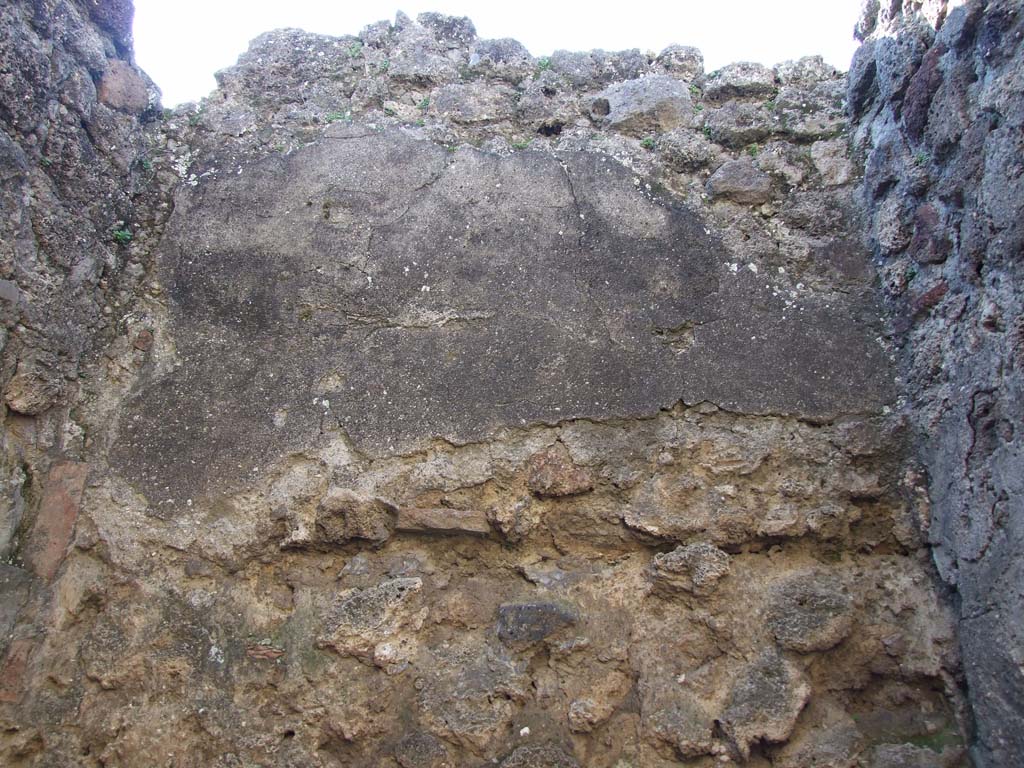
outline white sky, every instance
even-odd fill
[[[165,106],[201,99],[214,88],[213,72],[233,64],[252,38],[274,28],[295,27],[331,35],[357,34],[365,25],[383,19],[392,19],[399,8],[412,17],[424,10],[471,17],[481,38],[515,37],[536,56],[546,55],[558,48],[574,50],[639,48],[658,52],[671,43],[697,46],[703,51],[707,72],[740,59],[768,64],[817,53],[839,69],[846,70],[856,46],[852,34],[861,0],[677,0],[661,3],[615,2],[602,9],[596,0],[517,0],[485,3],[468,0],[365,0],[359,3],[330,0],[137,0],[134,31],[137,61],[163,90]]]

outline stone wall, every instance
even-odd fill
[[[148,166],[140,121],[152,115],[159,94],[131,62],[131,3],[5,2],[0,12],[0,150],[3,173],[0,195],[0,298],[3,326],[4,435],[0,476],[4,491],[0,500],[0,556],[10,557],[25,509],[46,493],[40,481],[56,457],[82,459],[86,452],[81,421],[74,412],[81,386],[81,360],[115,332],[116,322],[129,303],[128,283],[143,270],[128,244],[139,228]]]
[[[741,63],[707,74],[698,50],[564,53],[537,60],[513,40],[479,40],[469,20],[424,13],[338,39],[285,29],[259,37],[204,102],[163,113],[130,60],[129,7],[95,2],[50,13],[28,1],[4,8],[12,93],[29,93],[34,50],[64,50],[78,90],[54,82],[46,92],[77,105],[80,156],[4,123],[19,171],[5,177],[4,211],[59,220],[88,235],[88,292],[53,268],[33,294],[24,250],[9,257],[22,318],[86,312],[75,347],[40,320],[10,320],[5,391],[11,522],[1,615],[0,759],[9,765],[328,766],[845,766],[963,766],[968,758],[954,613],[930,558],[928,485],[913,452],[918,422],[903,408],[899,357],[862,229],[874,222],[849,145],[845,77],[814,57],[770,67]],[[46,348],[60,364],[60,386],[48,386],[32,353]],[[61,254],[38,224],[21,230],[34,252]],[[853,95],[860,127],[878,97],[869,83]],[[103,56],[93,61],[70,42],[96,38]],[[52,204],[22,190],[29,182],[52,191]],[[31,117],[64,113],[37,100]],[[18,322],[41,335],[16,342]]]
[[[929,538],[942,579],[956,588],[960,641],[976,732],[975,761],[982,767],[1024,763],[1021,703],[1024,698],[1024,560],[1020,555],[1024,541],[1024,458],[1017,435],[1022,423],[1022,249],[1024,245],[1024,75],[1022,64],[1024,17],[1020,3],[992,1],[947,8],[945,3],[873,3],[859,24],[864,40],[850,73],[850,105],[857,125],[854,146],[866,163],[862,199],[870,224],[868,232],[893,314],[902,376],[902,409],[913,426],[918,455],[928,474],[931,504]]]

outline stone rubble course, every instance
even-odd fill
[[[977,766],[1015,765],[1014,586],[1014,344],[1019,293],[1012,278],[1019,40],[1009,4],[867,3],[858,28],[865,41],[847,77],[814,55],[772,67],[742,62],[708,73],[696,48],[532,54],[513,39],[482,40],[468,18],[401,14],[341,38],[282,29],[259,36],[204,101],[163,111],[157,90],[133,63],[129,0],[14,0],[0,8],[0,293],[3,420],[0,481],[0,764],[16,766],[623,768]],[[957,342],[959,374],[937,379]],[[949,517],[979,499],[987,517]],[[924,420],[946,431],[926,450]]]

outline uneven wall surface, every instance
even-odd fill
[[[1024,729],[1020,728],[1024,693],[1024,460],[1019,437],[1024,418],[1022,391],[1022,253],[1024,249],[1024,15],[1020,3],[992,1],[948,9],[943,2],[868,9],[859,27],[868,40],[855,58],[850,77],[850,102],[858,125],[854,146],[867,158],[862,200],[870,217],[870,235],[895,317],[907,414],[917,435],[918,453],[928,473],[932,510],[929,536],[941,576],[957,590],[962,654],[977,731],[976,762],[987,767],[1024,764]]]
[[[960,647],[983,665],[965,664],[975,712],[998,728],[1020,716],[980,705],[973,680],[1001,664],[974,647],[988,635],[956,634],[957,608],[935,571],[929,539],[949,555],[939,566],[949,585],[969,594],[956,531],[935,485],[937,458],[960,448],[917,452],[922,423],[900,395],[912,391],[933,404],[908,337],[936,319],[946,297],[937,290],[893,330],[886,320],[895,253],[885,252],[881,284],[872,264],[886,194],[905,200],[904,169],[870,193],[885,158],[859,176],[857,160],[879,146],[888,109],[894,138],[906,130],[881,83],[884,17],[848,78],[812,57],[770,68],[743,63],[705,74],[699,51],[559,53],[537,60],[513,40],[478,40],[470,21],[425,13],[337,39],[287,29],[259,37],[203,103],[161,113],[144,76],[131,65],[128,4],[18,2],[2,9],[3,222],[5,551],[0,618],[0,763],[30,766],[712,766],[964,766],[973,722],[962,698]],[[1009,489],[1010,458],[988,437],[974,482]],[[993,405],[984,424],[1013,425],[1012,401],[990,393]],[[982,751],[994,746],[994,732],[976,728]]]

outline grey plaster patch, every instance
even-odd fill
[[[285,452],[313,445],[326,433],[343,429],[358,449],[374,455],[407,452],[437,436],[458,443],[486,439],[504,428],[574,419],[648,416],[679,401],[712,401],[727,409],[752,413],[789,413],[816,420],[878,408],[886,397],[886,365],[876,339],[878,310],[866,296],[833,294],[794,301],[772,291],[765,276],[729,267],[730,255],[698,212],[650,196],[627,169],[601,153],[523,153],[502,157],[464,147],[454,153],[396,131],[378,134],[337,131],[303,150],[220,172],[181,194],[156,258],[170,298],[171,334],[180,363],[170,375],[145,374],[121,420],[112,463],[153,502],[175,507],[215,483],[223,492]]]

